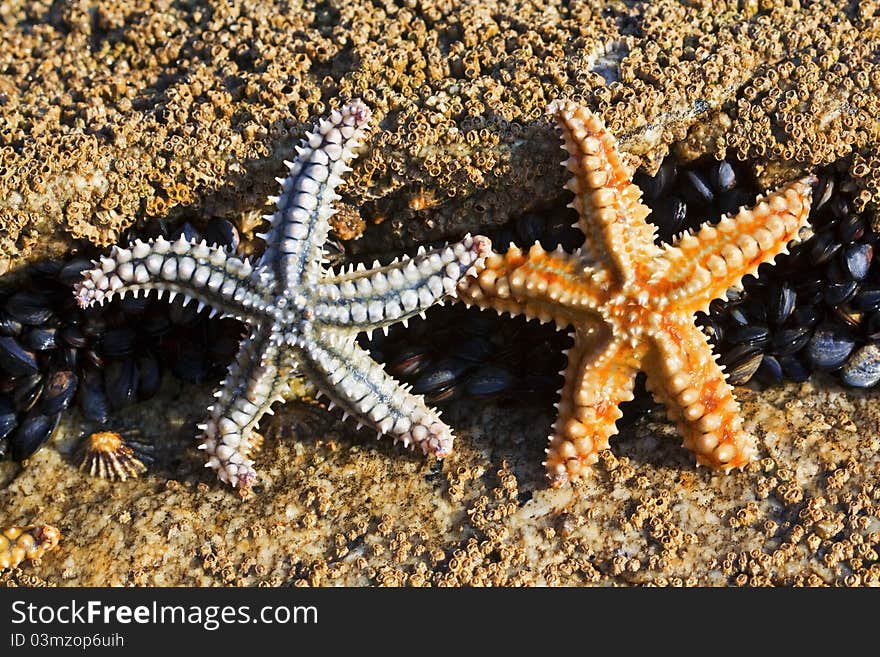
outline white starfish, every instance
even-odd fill
[[[355,341],[357,334],[403,321],[455,293],[457,281],[468,273],[474,274],[491,248],[488,238],[468,236],[458,243],[383,266],[337,273],[324,269],[323,245],[328,236],[336,191],[371,118],[369,109],[357,99],[318,123],[297,148],[298,157],[287,165],[290,171],[275,202],[277,209],[270,217],[264,254],[256,265],[203,242],[156,240],[148,243],[137,241],[129,249],[117,247],[94,269],[87,271],[74,291],[81,307],[145,289],[181,295],[246,322],[251,328],[211,405],[201,447],[221,480],[246,489],[257,478],[250,455],[253,448],[252,433],[260,418],[287,392],[289,376],[302,373],[348,415],[408,445],[412,443],[441,458],[450,452],[453,440],[451,429],[439,419],[439,414],[386,373]]]

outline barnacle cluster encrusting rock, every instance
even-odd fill
[[[162,0],[117,0],[99,3],[19,0],[3,4],[0,45],[0,271],[67,245],[46,236],[84,237],[99,245],[111,244],[135,219],[177,216],[185,209],[238,218],[247,238],[281,161],[309,118],[324,113],[336,98],[362,97],[376,112],[381,130],[376,131],[343,194],[350,206],[337,217],[340,233],[352,238],[372,223],[383,223],[359,248],[378,250],[504,223],[513,210],[556,198],[562,182],[554,134],[541,113],[549,100],[566,95],[600,112],[625,149],[654,171],[673,142],[687,156],[731,151],[739,157],[760,158],[768,179],[851,155],[850,174],[860,183],[859,204],[880,201],[880,164],[876,157],[880,66],[870,45],[877,32],[875,3],[753,1],[680,3],[673,0],[598,6],[547,1],[512,6],[499,1],[386,3],[357,0],[332,6],[312,1],[287,3],[231,1],[193,5]]]

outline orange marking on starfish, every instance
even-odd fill
[[[566,187],[575,193],[574,206],[586,239],[584,247],[573,254],[545,252],[537,243],[527,254],[513,246],[507,255],[491,255],[478,278],[460,282],[460,296],[465,303],[509,313],[541,317],[575,329],[575,344],[571,351],[545,463],[549,479],[555,487],[583,477],[616,432],[620,403],[631,398],[636,372],[646,371],[649,389],[677,424],[687,448],[695,453],[697,462],[724,471],[745,466],[756,454],[753,438],[743,430],[738,405],[702,331],[694,323],[694,313],[782,252],[808,220],[812,177],[793,182],[759,200],[755,207],[693,233],[689,232],[663,249],[654,245],[654,228],[644,220],[650,211],[639,201],[641,194],[622,165],[615,141],[597,116],[570,102],[556,101],[549,108],[562,127],[568,167],[573,175]]]

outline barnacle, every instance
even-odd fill
[[[31,525],[23,526],[11,525],[0,530],[0,570],[14,568],[25,560],[35,560],[58,545],[61,535],[60,531],[52,525]]]

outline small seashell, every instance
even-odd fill
[[[77,390],[78,378],[72,371],[58,371],[50,373],[44,385],[40,408],[44,414],[51,415],[65,410],[71,403]]]
[[[832,324],[826,323],[817,327],[806,348],[807,355],[811,363],[817,368],[825,370],[833,370],[843,365],[855,346],[855,339],[844,330]]]
[[[880,382],[880,346],[874,342],[860,348],[853,353],[840,371],[841,378],[846,385],[864,388],[871,387]]]
[[[502,368],[493,366],[487,366],[479,369],[469,377],[465,388],[468,395],[477,399],[488,399],[499,396],[511,389],[514,383],[514,377],[510,372]]]
[[[31,456],[51,438],[59,423],[60,413],[49,416],[32,410],[21,422],[10,438],[11,455],[13,460],[21,461]]]
[[[780,330],[775,333],[771,341],[773,353],[778,356],[784,356],[794,354],[805,346],[811,338],[811,331],[806,327],[794,327]]]
[[[843,265],[846,271],[853,280],[860,281],[867,277],[873,256],[873,247],[869,244],[865,244],[860,243],[850,245],[844,250],[842,255]]]
[[[713,167],[710,176],[710,181],[712,185],[717,191],[722,192],[733,189],[736,185],[737,181],[736,174],[733,167],[729,161],[722,160]]]
[[[48,297],[42,294],[24,291],[13,294],[6,302],[5,309],[9,316],[20,323],[33,326],[38,326],[47,322],[53,314]]]
[[[9,375],[16,376],[32,374],[38,372],[38,364],[34,353],[26,349],[13,337],[0,337],[0,369],[5,370]]]
[[[782,283],[784,284],[771,286],[770,293],[770,301],[769,318],[772,323],[779,326],[786,322],[793,312],[796,304],[796,294],[793,288],[787,283]]]
[[[720,362],[724,365],[728,383],[732,385],[742,385],[749,381],[755,373],[761,364],[763,353],[761,350],[751,345],[742,344],[734,347],[723,355]]]
[[[9,399],[0,396],[0,440],[5,440],[17,426],[17,415]]]
[[[136,441],[126,440],[118,433],[111,430],[93,433],[86,437],[80,447],[78,455],[79,469],[93,476],[114,481],[123,481],[140,476],[147,468],[143,460],[151,460],[151,446]]]
[[[412,391],[416,394],[423,394],[443,390],[456,383],[459,379],[472,365],[464,361],[454,358],[445,358],[430,365],[427,369],[414,383]]]
[[[5,569],[15,568],[25,560],[35,560],[41,558],[43,554],[55,548],[59,543],[61,534],[58,529],[50,525],[35,525],[19,526],[11,525],[0,530],[0,570]]]

